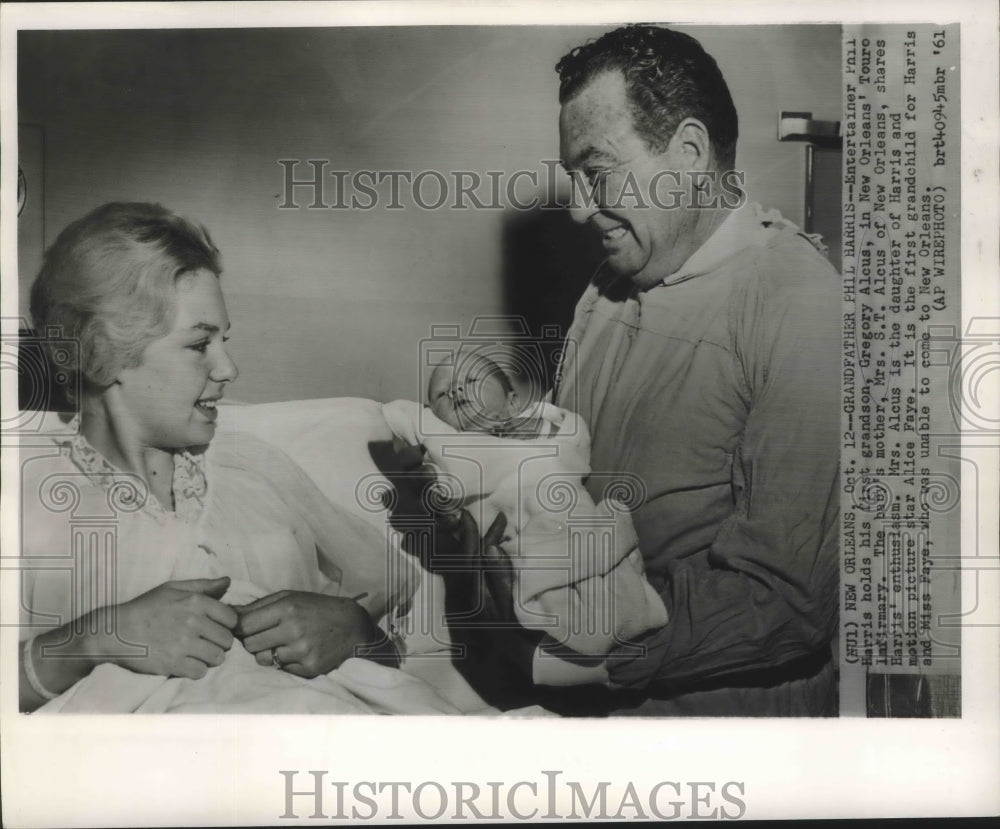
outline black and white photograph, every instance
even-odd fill
[[[195,825],[536,820],[997,815],[1000,599],[997,478],[1000,453],[1000,305],[997,281],[997,9],[972,1],[863,16],[856,6],[625,4],[286,3],[6,4],[0,11],[2,62],[2,678],[4,818],[10,826]],[[40,780],[72,780],[55,800]]]

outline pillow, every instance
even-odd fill
[[[387,512],[378,495],[390,485],[372,459],[368,446],[369,442],[391,441],[393,436],[381,413],[381,404],[374,400],[344,397],[254,404],[224,404],[219,407],[219,430],[229,432],[246,431],[277,446],[297,462],[332,503],[357,515],[382,531],[386,525]]]
[[[370,442],[392,441],[393,435],[382,413],[382,404],[373,400],[358,398],[329,398],[256,404],[225,403],[219,406],[219,430],[233,432],[246,431],[277,446],[299,464],[330,501],[360,517],[382,532],[386,531],[389,514],[379,496],[392,486],[372,459],[368,446]],[[406,640],[405,650],[409,658],[424,654],[435,654],[430,660],[407,659],[411,665],[419,663],[422,677],[438,684],[448,678],[458,687],[463,685],[449,660],[436,657],[450,647],[450,635],[441,622],[445,614],[443,579],[420,568],[422,579],[411,601],[412,609],[406,616],[396,621]]]

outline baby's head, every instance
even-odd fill
[[[460,361],[458,366],[440,365],[433,370],[428,387],[428,404],[437,417],[460,431],[499,432],[520,412],[518,396],[508,375],[497,363],[485,356],[473,355]]]

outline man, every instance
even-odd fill
[[[642,483],[643,503],[632,513],[648,577],[662,598],[670,620],[633,646],[613,650],[606,674],[591,675],[613,690],[602,698],[602,712],[656,715],[814,716],[837,714],[835,674],[831,646],[838,619],[838,275],[807,238],[775,214],[736,205],[724,174],[733,169],[737,134],[736,110],[716,62],[689,36],[662,28],[629,25],[572,51],[559,62],[561,114],[559,124],[563,165],[592,187],[591,198],[570,207],[574,218],[600,233],[608,258],[578,304],[568,339],[575,342],[554,394],[555,404],[579,411],[592,432],[590,495],[599,501],[609,476],[625,474]],[[510,605],[509,581],[492,573],[487,580],[497,607]],[[545,641],[534,657],[534,681],[545,682]],[[496,636],[497,646],[516,654],[515,637]]]

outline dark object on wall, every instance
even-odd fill
[[[808,233],[819,233],[827,247],[829,260],[838,271],[842,271],[842,152],[840,148],[809,144],[806,147],[806,193],[804,230]]]
[[[842,143],[841,122],[814,120],[811,112],[780,111],[778,123],[778,140],[784,142],[792,141],[805,143],[805,164],[804,229],[806,233],[819,233],[829,251],[829,259],[839,273],[842,269]]]
[[[803,112],[781,111],[779,115],[778,134],[778,141],[806,141],[818,146],[825,146],[839,149],[842,145],[841,123],[837,121],[825,121],[813,119],[811,112]]]

